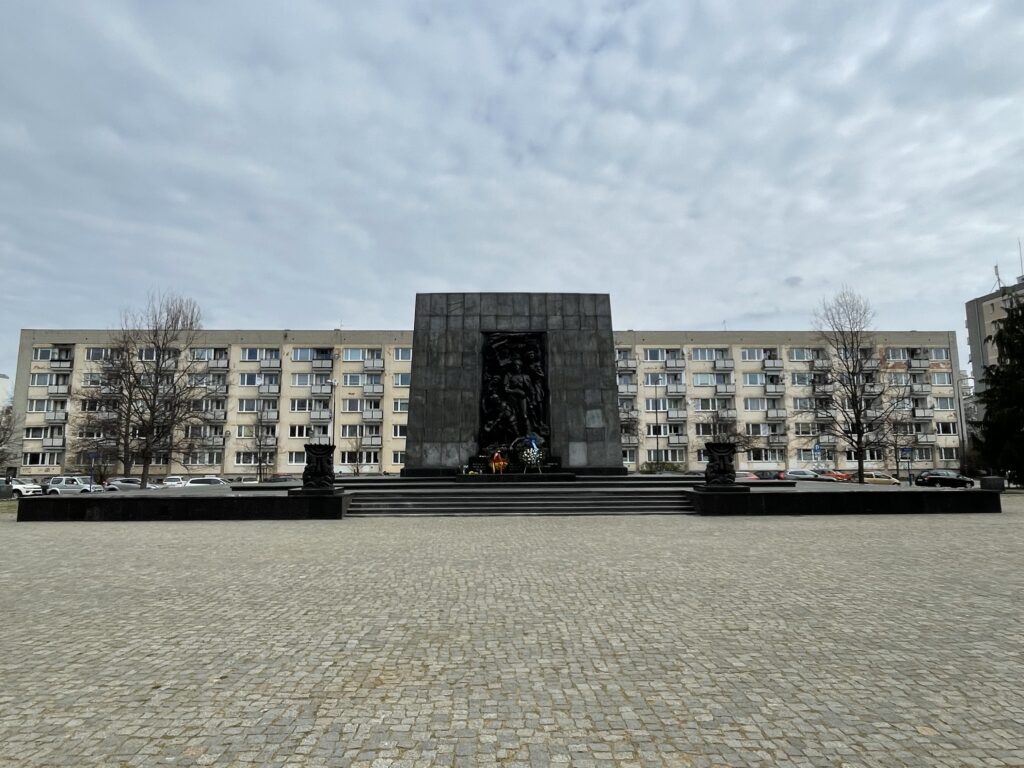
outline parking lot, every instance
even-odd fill
[[[653,517],[371,518],[291,522],[23,524],[0,511],[0,766],[141,766],[174,765],[417,766],[1024,766],[1024,661],[1021,656],[1024,534],[1024,493],[1005,494],[1002,515],[731,518]]]

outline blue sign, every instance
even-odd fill
[[[822,449],[820,444],[816,443],[813,447],[813,454],[817,457],[821,455]]]
[[[900,450],[900,456],[904,459],[908,459],[912,458],[913,453],[913,449],[910,447],[902,447]]]

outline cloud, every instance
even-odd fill
[[[142,303],[149,288],[172,289],[198,299],[216,327],[411,327],[414,293],[426,290],[610,291],[617,328],[806,328],[818,299],[847,282],[877,303],[881,327],[961,330],[964,301],[991,288],[991,264],[1013,259],[1024,189],[1024,69],[1013,65],[1024,29],[1013,3],[867,3],[839,6],[645,3],[379,4],[340,6],[307,0],[290,3],[39,5],[6,7],[1,13],[7,41],[0,49],[0,261],[0,370],[13,370],[18,327],[111,327],[120,306]]]

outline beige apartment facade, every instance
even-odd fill
[[[1024,277],[1019,277],[1014,285],[1001,287],[996,291],[973,299],[965,303],[966,326],[972,376],[974,380],[975,395],[985,390],[984,372],[986,367],[998,363],[998,349],[992,338],[996,331],[999,322],[1007,316],[1007,308],[1013,300],[1024,300]]]
[[[263,473],[300,475],[305,463],[304,444],[334,441],[336,472],[398,474],[403,468],[413,350],[411,331],[267,330],[210,330],[187,355],[204,377],[205,395],[195,406],[204,411],[203,425],[190,428],[187,451],[159,457],[153,475],[217,475],[233,479]],[[692,469],[705,467],[704,443],[725,422],[750,440],[738,459],[739,469],[848,468],[857,464],[839,437],[824,430],[812,403],[826,386],[831,364],[820,336],[813,332],[618,331],[614,333],[624,467],[637,472],[646,464],[669,464]],[[85,395],[112,340],[109,330],[22,330],[13,399],[22,439],[19,475],[36,478],[95,469],[83,444]],[[956,338],[954,332],[878,332],[873,356],[880,380],[895,379],[906,383],[909,434],[898,467],[896,451],[870,450],[866,467],[894,471],[960,466],[963,430]]]

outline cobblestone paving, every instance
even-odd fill
[[[1024,496],[1007,497],[1004,515],[917,517],[698,518],[675,517],[351,519],[341,522],[26,524],[0,521],[0,765],[7,766],[551,766],[829,766],[1024,766],[1024,604]]]

